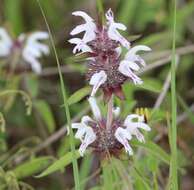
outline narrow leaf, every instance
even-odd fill
[[[154,143],[150,141],[148,141],[144,144],[145,143],[141,143],[137,141],[133,141],[132,144],[135,146],[142,147],[149,151],[152,155],[156,157],[160,160],[166,163],[166,164],[170,164],[170,157],[161,147]]]
[[[41,175],[35,176],[38,178],[46,176],[57,171],[62,169],[68,165],[72,163],[73,159],[77,159],[81,156],[80,155],[78,151],[76,151],[76,158],[73,158],[74,154],[71,152],[70,152],[66,154],[58,160],[56,161],[44,171],[40,174]]]
[[[48,128],[48,130],[51,134],[54,131],[56,126],[54,118],[51,110],[47,102],[46,102],[42,100],[39,100],[35,102],[34,105],[41,116],[43,120]]]
[[[40,158],[36,158],[29,161],[26,161],[24,164],[20,165],[14,169],[12,171],[18,179],[21,179],[26,177],[31,176],[37,173],[42,171],[44,169],[50,164],[53,159],[52,157],[38,157]]]
[[[79,102],[79,101],[90,93],[91,89],[90,87],[85,87],[83,88],[82,88],[77,91],[72,95],[68,98],[68,104],[71,105],[76,103]]]

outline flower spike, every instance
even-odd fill
[[[115,22],[113,13],[110,8],[105,15],[107,21],[102,27],[102,23],[98,23],[96,26],[93,19],[83,11],[77,11],[72,14],[76,16],[81,16],[85,21],[85,23],[78,26],[73,29],[70,34],[75,35],[84,32],[83,38],[73,38],[69,40],[70,43],[75,44],[73,51],[74,54],[79,52],[81,53],[85,53],[87,64],[87,68],[86,79],[93,88],[90,96],[95,96],[98,89],[102,89],[104,96],[104,100],[107,102],[113,94],[122,100],[126,99],[125,98],[122,88],[122,85],[130,78],[134,84],[141,84],[144,82],[135,73],[140,70],[141,66],[145,66],[145,62],[138,54],[137,56],[138,51],[149,51],[151,50],[148,46],[140,45],[130,48],[130,42],[121,35],[119,31],[121,30],[125,31],[127,29],[124,24]],[[122,47],[126,48],[128,51],[123,59],[121,59],[122,51],[123,51]]]
[[[129,141],[135,136],[141,142],[145,142],[143,134],[138,129],[143,129],[146,131],[151,131],[150,127],[144,122],[144,116],[139,115],[135,114],[128,115],[124,121],[119,117],[120,109],[119,107],[113,108],[113,115],[111,124],[109,129],[107,126],[107,122],[108,118],[102,116],[100,110],[94,97],[90,97],[88,100],[94,117],[92,119],[88,116],[83,116],[80,123],[73,123],[72,126],[73,129],[78,129],[74,137],[80,139],[81,143],[79,150],[80,154],[82,157],[87,147],[92,147],[94,151],[103,155],[107,153],[107,149],[110,154],[117,155],[122,149],[124,147],[126,152],[130,155],[133,155],[133,151],[130,145]]]

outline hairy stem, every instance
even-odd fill
[[[106,125],[107,129],[110,129],[113,119],[113,95],[112,95],[108,103],[108,110],[107,117],[107,121]]]

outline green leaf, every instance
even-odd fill
[[[71,105],[76,103],[79,102],[79,101],[90,93],[91,89],[90,87],[85,87],[83,88],[82,88],[77,91],[72,95],[68,98],[68,104]]]
[[[58,160],[56,161],[44,171],[40,174],[41,175],[35,176],[38,178],[46,176],[57,171],[62,169],[68,165],[72,163],[73,159],[78,159],[80,156],[80,155],[78,151],[74,152],[76,153],[76,157],[74,158],[72,157],[74,156],[73,152],[69,152],[62,157]]]
[[[134,177],[136,178],[136,183],[143,188],[137,188],[139,189],[143,189],[150,190],[151,189],[149,184],[149,180],[148,182],[137,168],[133,168]]]
[[[145,79],[142,80],[144,81],[143,85],[138,85],[137,87],[142,89],[157,93],[160,93],[162,88],[162,87],[161,83],[157,80],[149,78]]]
[[[150,141],[148,141],[144,144],[145,143],[141,143],[137,141],[132,141],[132,144],[135,146],[142,147],[149,151],[149,153],[150,153],[154,156],[158,158],[160,160],[164,162],[169,165],[170,163],[170,157],[161,147],[154,143]]]
[[[12,172],[13,172],[18,179],[21,179],[26,177],[31,176],[37,173],[42,171],[44,169],[50,164],[53,159],[52,157],[44,156],[46,157],[41,157],[33,159],[29,161],[26,161],[24,164],[20,165],[11,171]]]
[[[22,9],[21,11],[22,7],[22,1],[20,0],[8,0],[4,1],[4,9],[6,20],[8,20],[9,21],[12,28],[16,34],[20,34],[23,30],[23,22]]]
[[[29,75],[29,77],[26,77],[26,85],[27,89],[31,96],[32,97],[36,97],[38,94],[38,88],[39,84],[38,83],[37,76],[35,75]]]
[[[39,100],[35,102],[34,105],[37,110],[40,114],[43,120],[48,128],[48,131],[51,133],[55,130],[56,126],[54,118],[51,110],[47,102],[46,102],[42,100]]]
[[[118,16],[118,20],[124,24],[130,27],[134,18],[134,16],[136,13],[136,9],[138,2],[139,1],[132,1],[124,0],[122,1],[121,2],[121,8],[119,10]]]

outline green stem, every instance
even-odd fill
[[[170,189],[177,190],[178,190],[178,185],[177,166],[177,130],[176,123],[177,111],[176,92],[176,51],[176,0],[174,0],[174,7],[173,32],[172,52],[171,73],[171,100],[172,114],[171,133],[171,143],[172,141],[171,150],[171,156],[170,175],[170,185],[172,188]]]
[[[98,11],[98,15],[101,23],[103,25],[105,22],[104,10],[103,5],[103,0],[96,0],[96,6]]]
[[[40,9],[45,21],[49,34],[51,41],[51,42],[54,52],[57,64],[60,80],[62,94],[63,98],[63,102],[65,106],[65,111],[67,119],[67,123],[70,130],[70,139],[71,151],[73,152],[72,157],[73,155],[73,170],[75,185],[75,190],[80,190],[79,172],[78,167],[76,156],[75,144],[74,141],[73,132],[71,126],[71,122],[69,106],[68,107],[66,92],[65,90],[63,78],[60,66],[60,64],[57,53],[54,42],[50,28],[48,23],[46,17],[39,0],[37,0],[38,6],[39,4]]]

